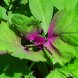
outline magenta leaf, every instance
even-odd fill
[[[48,32],[48,38],[54,37],[52,36],[55,35],[54,30],[56,20],[56,16],[54,16],[52,21],[49,27]]]
[[[39,29],[36,28],[34,29],[28,33],[26,34],[25,38],[28,40],[34,40],[36,36],[40,34],[42,31],[43,30]]]
[[[54,40],[55,41],[58,36],[54,31],[55,24],[56,18],[56,17],[55,15],[49,27],[48,31],[48,35],[47,42],[46,41],[44,45],[49,52],[52,53],[52,50],[57,50],[56,48],[53,44]],[[58,52],[59,51],[57,51],[57,52]]]

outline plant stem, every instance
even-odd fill
[[[30,71],[31,69],[35,63],[36,62],[32,62],[32,63],[29,68]]]

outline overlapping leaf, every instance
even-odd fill
[[[76,9],[75,11],[59,11],[54,17],[54,19],[57,19],[53,22],[55,23],[54,26],[54,31],[53,29],[52,33],[55,32],[53,33],[58,35],[54,42],[53,43],[53,44],[56,48],[58,50],[54,50],[52,51],[53,55],[56,59],[56,61],[58,61],[63,64],[70,61],[70,59],[74,57],[74,56],[78,58],[78,52],[77,54],[78,46],[78,42],[77,44],[78,40],[78,18],[77,20],[78,16]],[[57,55],[57,51],[61,54],[62,55]]]
[[[42,22],[41,25],[42,28],[45,34],[47,34],[48,28],[50,24],[52,16],[53,8],[51,2],[52,1],[44,0],[35,0],[37,1],[33,0],[29,0],[29,3],[30,9],[35,18],[36,18],[40,21]]]
[[[50,72],[50,74],[47,74],[49,75],[45,78],[58,78],[56,77],[61,78],[68,78],[66,77],[74,78],[78,78],[78,69],[77,71],[78,67],[78,59],[75,59],[74,62],[68,63],[68,65],[57,69],[57,68],[53,71]],[[56,76],[56,74],[57,74],[57,75]]]
[[[33,29],[34,28],[36,27],[32,25],[36,22],[35,21],[34,17],[28,17],[24,15],[20,14],[13,14],[11,20],[12,24],[15,25],[15,26],[19,31],[20,32],[26,35],[28,33],[26,32],[31,32]],[[17,19],[18,19],[18,20],[17,21]]]
[[[70,76],[74,78],[78,78],[78,69],[77,71],[78,67],[78,59],[75,59],[73,62],[69,63],[68,64],[68,65],[58,69],[58,70],[64,74],[68,77],[70,77]]]
[[[23,46],[19,43],[21,43],[19,39],[14,32],[10,29],[8,24],[3,22],[0,24],[0,51],[4,51],[8,52],[12,55],[21,59],[27,59],[35,61],[41,61],[39,60],[46,61],[44,54],[42,51],[37,52],[29,51],[25,51]]]

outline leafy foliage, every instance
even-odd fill
[[[44,60],[42,61],[46,61],[45,58],[44,56],[44,58],[39,55],[41,55],[43,56],[44,55],[43,52],[35,53],[29,51],[25,51],[23,46],[21,44],[20,38],[16,36],[16,34],[10,29],[8,24],[3,22],[2,21],[0,28],[1,26],[0,30],[1,34],[0,39],[0,50],[2,51],[6,51],[10,53],[12,53],[13,56],[18,57],[21,59],[23,58],[30,59],[36,61],[38,61],[39,60],[40,62],[40,59],[38,59],[38,56],[40,56],[40,58]],[[7,37],[7,35],[8,35],[8,36]],[[36,57],[36,55],[37,55],[37,56]],[[34,58],[34,56],[35,56],[35,57]]]
[[[59,3],[58,0],[15,0],[1,0],[0,3],[0,78],[78,78],[78,51],[77,53],[78,49],[78,8],[77,3],[78,5],[78,0],[59,0]]]

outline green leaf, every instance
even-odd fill
[[[74,62],[70,63],[68,63],[68,65],[58,69],[59,71],[68,76],[70,75],[71,76],[74,78],[78,78],[78,69],[77,71],[78,67],[78,59],[75,59]]]
[[[34,17],[30,16],[32,17],[28,17],[24,15],[20,14],[13,14],[11,19],[14,24],[19,25],[25,26],[32,23],[33,20],[34,22]],[[17,21],[17,19],[18,19],[18,20]]]
[[[78,21],[77,17],[78,19],[78,14],[77,10],[72,11],[68,11],[64,10],[62,11],[60,11],[56,13],[54,17],[55,21],[54,20],[55,25],[54,29],[54,33],[58,35],[58,36],[54,42],[52,43],[55,47],[57,50],[53,50],[53,52],[52,50],[53,56],[56,60],[57,61],[61,64],[65,64],[65,63],[70,61],[71,59],[72,58],[77,57],[78,59],[78,51],[77,53],[78,47]],[[60,55],[57,54],[60,53]]]
[[[50,72],[48,76],[45,78],[66,78],[66,76],[62,73],[58,71],[58,69],[53,70],[55,71]]]
[[[26,59],[31,60],[36,62],[40,61],[45,62],[46,61],[45,54],[44,55],[43,51],[34,52],[32,51],[28,51],[22,50],[21,52],[21,48],[19,52],[11,53],[12,56],[22,59]]]
[[[0,6],[0,19],[3,20],[1,19],[6,20],[7,20],[6,9],[5,8]]]
[[[10,5],[10,3],[16,1],[14,0],[5,0],[3,1],[7,4],[5,5]]]
[[[0,41],[1,39],[0,43],[2,41],[11,43],[15,44],[14,43],[18,45],[20,42],[14,32],[9,28],[9,24],[7,23],[1,22],[0,27]]]
[[[59,0],[59,3],[58,0],[51,0],[54,7],[55,6],[57,9],[62,10],[64,9],[69,10],[74,10],[76,8],[77,4],[77,0]]]
[[[51,2],[47,0],[35,0],[37,1],[33,0],[29,0],[29,3],[30,9],[35,18],[42,22],[41,25],[42,28],[45,34],[47,34],[48,28],[50,24],[52,17],[53,8]],[[36,8],[37,8],[37,9],[36,10]]]
[[[55,27],[54,32],[60,34],[60,38],[65,42],[71,45],[76,46],[78,45],[77,41],[78,39],[78,25],[77,27],[78,23],[77,23],[78,21],[77,17],[78,19],[78,13],[75,9],[75,11],[60,11],[56,14],[59,16],[56,17],[57,21],[56,19],[56,23]],[[59,18],[60,18],[60,19],[59,20]]]
[[[19,39],[14,32],[10,29],[8,24],[3,22],[0,24],[0,51],[4,51],[8,52],[15,57],[17,57],[21,59],[28,59],[34,61],[46,61],[44,54],[42,51],[37,52],[27,51],[25,49],[21,44],[21,43]]]
[[[28,0],[21,0],[20,4],[24,4],[24,5],[28,3]]]
[[[58,69],[58,67],[49,74],[46,78],[53,78],[51,77],[56,78],[58,77],[59,78],[64,78],[64,77],[61,76],[65,76],[65,78],[73,78],[78,78],[78,69],[77,71],[78,67],[78,59],[72,59],[71,61],[73,62],[70,62],[66,65],[62,67],[59,67]]]
[[[56,78],[58,77],[58,78],[61,78],[62,75],[66,76],[65,78],[78,78],[78,70],[77,70],[78,69],[78,59],[71,59],[71,62],[67,63],[65,66],[62,66],[62,67],[58,67],[58,65],[55,70],[53,70],[46,78],[52,78],[54,76]],[[61,76],[60,75],[58,76],[58,73],[61,73]],[[59,72],[57,73],[57,72]],[[51,76],[53,76],[51,77]],[[55,75],[55,76],[54,75]],[[63,77],[62,78],[63,78]]]
[[[24,15],[20,14],[13,14],[11,20],[12,24],[14,24],[18,30],[24,34],[27,34],[25,33],[30,32],[33,28],[32,23],[33,25],[35,21],[34,17],[28,17]],[[17,21],[17,19],[18,19],[18,20]]]
[[[76,59],[73,64],[68,64],[67,68],[69,73],[75,78],[78,78],[78,69],[77,71],[78,67],[78,59]]]
[[[9,27],[9,24],[7,23],[2,22],[0,25],[0,50],[5,51],[15,52],[17,48],[18,47],[22,47],[20,44],[20,40],[19,39],[15,34]],[[16,48],[16,49],[15,50],[15,48]]]
[[[8,6],[10,4],[10,0],[4,0],[4,1]]]
[[[52,44],[58,49],[55,51],[53,50],[52,54],[53,52],[53,56],[57,62],[58,62],[62,65],[63,65],[71,60],[71,58],[74,58],[74,56],[78,58],[78,54],[76,50],[74,50],[78,48],[78,47],[72,46],[64,42],[59,38],[57,38],[57,40]],[[58,51],[60,54],[59,56],[57,53]]]

